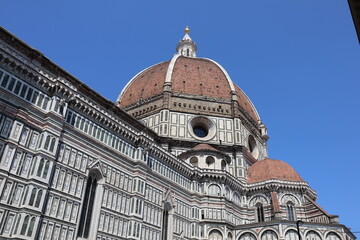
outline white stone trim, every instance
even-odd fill
[[[171,60],[168,67],[167,74],[166,72],[165,84],[167,83],[171,83],[172,75],[174,66],[177,60],[181,55],[180,54],[176,54]]]

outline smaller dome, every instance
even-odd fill
[[[305,182],[296,171],[288,164],[280,160],[266,158],[265,160],[259,161],[255,163],[248,169],[247,174],[247,182],[252,183],[264,181],[272,179],[283,180],[288,181]]]

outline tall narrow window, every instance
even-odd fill
[[[38,169],[37,170],[37,174],[35,174],[39,177],[41,177],[41,174],[43,170],[44,162],[45,161],[44,158],[41,158]]]
[[[30,219],[29,215],[27,215],[24,220],[21,230],[20,234],[23,235],[25,235],[29,222],[29,217]]]
[[[288,202],[287,205],[287,214],[288,220],[293,221],[295,220],[295,215],[294,204],[292,202]]]
[[[162,240],[166,240],[167,239],[168,225],[168,221],[169,211],[164,209],[163,212],[163,217],[162,232]]]
[[[260,222],[264,222],[265,218],[264,217],[264,212],[263,205],[259,203],[259,204],[256,205],[256,213],[257,221]]]
[[[80,219],[80,221],[78,233],[78,237],[82,237],[87,238],[89,237],[90,225],[91,225],[92,209],[93,209],[96,190],[97,184],[97,179],[92,176],[89,176],[86,187],[84,195],[84,201]]]
[[[33,190],[32,190],[29,202],[29,205],[32,206],[34,205],[35,198],[37,190],[37,188],[33,188]]]
[[[27,234],[28,237],[31,237],[33,232],[34,227],[36,218],[34,217],[33,217],[30,222],[29,228]]]

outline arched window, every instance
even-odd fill
[[[35,198],[36,196],[37,188],[33,188],[31,194],[29,202],[29,205],[32,206],[34,205]]]
[[[39,191],[38,191],[35,203],[35,207],[39,207],[41,200],[43,191],[41,190]]]
[[[56,139],[54,138],[52,138],[49,151],[53,152],[54,150],[55,143]]]
[[[187,56],[191,55],[190,54],[190,50],[188,48],[187,50]]]
[[[210,156],[209,156],[207,157],[206,158],[206,163],[209,168],[212,168],[214,165],[215,161],[214,157]]]
[[[32,217],[30,221],[29,227],[27,232],[27,236],[30,237],[32,236],[33,231],[35,223],[36,218],[34,217]]]
[[[190,164],[195,167],[198,167],[198,158],[196,157],[191,157],[190,160]]]
[[[263,222],[265,221],[264,212],[263,205],[261,203],[257,203],[259,204],[256,204],[256,216],[257,222]]]
[[[285,235],[285,240],[297,240],[299,239],[298,234],[298,232],[294,230],[288,230]]]
[[[30,215],[27,215],[24,220],[21,230],[20,235],[25,235],[29,222],[30,217],[28,216]]]
[[[87,181],[84,197],[83,205],[81,214],[79,228],[78,233],[78,237],[88,238],[90,229],[92,213],[92,208],[93,210],[97,184],[97,179],[93,176],[89,176],[88,180]]]
[[[229,232],[227,238],[227,240],[233,240],[233,236],[232,233]]]
[[[241,235],[239,239],[240,240],[256,240],[256,237],[251,233],[245,233]]]
[[[49,134],[46,138],[44,146],[44,149],[48,150],[50,142],[50,136]]]
[[[44,169],[42,176],[42,178],[46,178],[49,170],[50,161],[46,161]]]
[[[306,236],[306,240],[321,240],[321,239],[320,235],[316,232],[311,230],[312,231],[307,232]]]
[[[27,186],[26,185],[25,190],[23,195],[23,199],[22,204],[24,205],[26,201],[28,193],[29,187]]]
[[[223,238],[222,233],[218,230],[212,230],[209,234],[209,240],[223,240]]]
[[[42,169],[43,171],[44,162],[45,162],[44,158],[41,158],[40,163],[39,161],[39,166],[38,167],[36,176],[41,177]]]
[[[288,202],[286,207],[287,209],[287,216],[288,220],[293,221],[297,220],[295,218],[295,213],[294,204],[292,202]]]
[[[334,233],[335,232],[331,232],[327,234],[326,239],[327,240],[341,240],[341,239],[338,234]]]
[[[226,170],[226,162],[227,161],[223,160],[221,162],[221,168],[222,170]]]
[[[208,194],[214,196],[220,196],[221,194],[221,190],[219,186],[214,184],[213,184],[209,186],[208,190]]]

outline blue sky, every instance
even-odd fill
[[[91,1],[17,1],[4,0],[2,4],[0,19],[1,25],[33,47],[41,51],[49,58],[108,99],[115,101],[122,88],[136,73],[153,64],[169,60],[175,52],[176,43],[183,37],[183,30],[186,25],[190,26],[191,36],[198,46],[198,56],[214,59],[226,69],[234,82],[242,88],[254,103],[269,132],[269,156],[289,163],[318,192],[318,203],[331,214],[340,215],[340,222],[360,232],[360,206],[357,201],[360,197],[359,153],[360,81],[360,48],[346,0],[313,0],[291,1],[287,0],[229,1],[124,1],[119,0]]]

